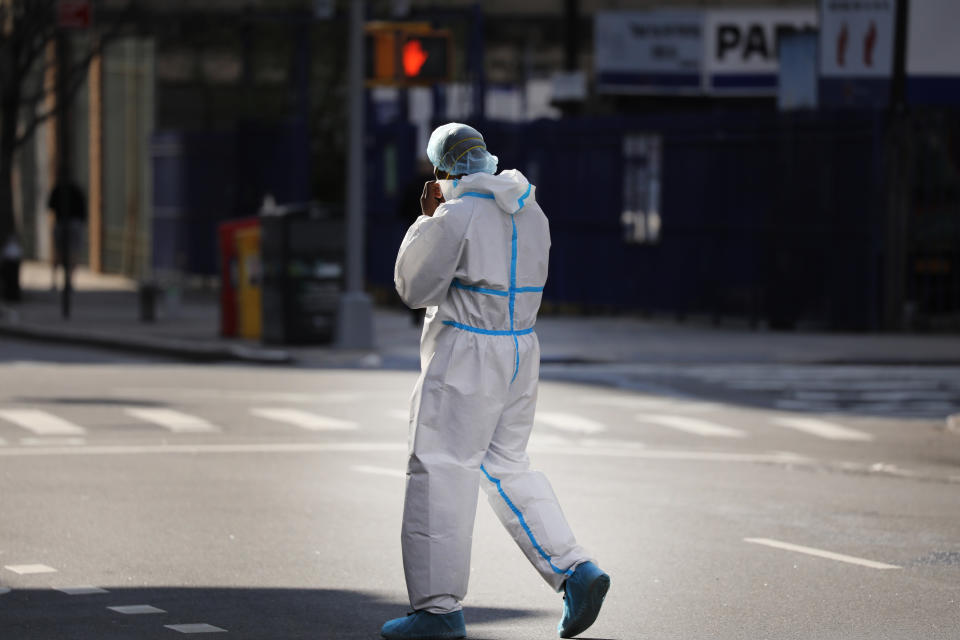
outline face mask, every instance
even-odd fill
[[[455,181],[451,179],[447,179],[443,180],[437,180],[437,183],[440,187],[441,192],[443,196],[444,200],[449,200],[453,199],[454,183]]]

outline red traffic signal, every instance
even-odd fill
[[[428,24],[416,23],[372,23],[367,25],[367,44],[366,75],[369,86],[395,86],[426,85],[451,81],[451,37],[449,31],[433,29]]]
[[[408,35],[403,43],[401,50],[402,73],[404,78],[409,81],[428,83],[449,81],[449,54],[450,40],[448,36],[442,35]]]

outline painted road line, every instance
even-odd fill
[[[57,570],[46,565],[40,564],[26,564],[22,565],[7,565],[4,568],[20,575],[27,575],[47,573],[56,573]]]
[[[157,408],[126,408],[125,413],[130,416],[162,427],[176,433],[219,432],[220,428],[199,417],[169,409]]]
[[[747,434],[740,430],[702,419],[683,416],[652,414],[636,414],[635,419],[641,422],[646,422],[705,437],[743,438]]]
[[[33,409],[7,409],[0,411],[0,418],[30,431],[37,435],[80,435],[86,433],[85,429],[47,412]]]
[[[586,438],[578,440],[577,444],[585,447],[600,448],[617,448],[621,447],[634,448],[646,448],[646,444],[642,442],[634,440],[610,439],[594,439]]]
[[[126,615],[141,615],[167,613],[166,611],[149,605],[125,605],[121,606],[108,606],[107,609]]]
[[[409,410],[394,409],[392,410],[388,410],[385,414],[390,418],[396,420],[409,421],[411,416]]]
[[[389,442],[350,442],[342,443],[320,442],[291,442],[287,443],[200,444],[180,445],[161,444],[151,445],[98,445],[70,448],[12,448],[0,449],[0,457],[53,456],[167,455],[235,454],[299,454],[356,452],[361,453],[408,452],[407,443]],[[533,452],[555,455],[609,457],[654,460],[750,463],[823,466],[823,461],[788,452],[777,452],[753,454],[703,451],[657,450],[621,447],[591,448],[580,446],[532,446],[528,449]]]
[[[744,541],[749,543],[767,546],[774,548],[801,553],[809,555],[880,570],[895,569],[899,569],[902,567],[897,566],[856,557],[809,547],[793,544],[771,539],[761,538],[744,538]]]
[[[80,585],[82,586],[59,587],[53,587],[54,590],[73,596],[80,595],[87,595],[109,593],[109,591],[92,585]]]
[[[578,399],[580,403],[606,406],[614,408],[621,408],[637,410],[647,410],[697,412],[713,411],[720,408],[719,404],[698,401],[681,398],[652,398],[613,396],[586,396]]]
[[[0,438],[0,446],[6,446],[7,442],[2,438]]]
[[[81,446],[86,444],[86,439],[82,437],[48,437],[42,438],[34,437],[20,438],[19,443],[24,446]]]
[[[586,435],[601,433],[607,430],[606,425],[574,414],[559,412],[542,412],[538,411],[535,416],[535,423],[539,423],[559,430]]]
[[[633,409],[639,409],[655,407],[661,407],[674,404],[674,400],[665,398],[652,398],[617,396],[592,395],[594,396],[582,396],[578,399],[581,403]]]
[[[185,634],[204,633],[208,633],[227,632],[227,630],[205,623],[191,623],[187,624],[165,625],[166,628]]]
[[[793,429],[819,437],[831,440],[862,441],[870,441],[874,439],[873,435],[820,419],[803,417],[773,417],[772,422],[780,426]]]
[[[114,395],[125,395],[160,397],[166,399],[172,397],[196,399],[229,400],[263,403],[271,403],[276,402],[298,404],[331,403],[350,404],[364,400],[365,394],[350,392],[309,393],[297,392],[268,392],[253,390],[151,387],[123,387],[110,390]]]
[[[362,465],[351,466],[352,470],[367,474],[380,475],[402,478],[406,478],[406,472],[400,469]]]
[[[408,451],[408,444],[399,442],[379,443],[354,442],[342,443],[318,442],[290,442],[286,443],[193,444],[119,445],[93,445],[84,447],[0,448],[0,457],[13,457],[59,455],[73,456],[106,455],[132,455],[183,454],[194,455],[206,453],[214,454],[311,453],[342,452],[387,452]]]
[[[306,430],[315,431],[333,431],[354,430],[358,428],[357,423],[317,414],[298,409],[280,408],[254,408],[249,411],[259,417],[290,424]]]

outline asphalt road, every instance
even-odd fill
[[[382,621],[407,612],[399,544],[409,396],[416,372],[189,365],[0,340],[0,639],[11,640],[166,638],[209,632],[256,640],[377,638]],[[661,375],[654,392],[580,383],[544,381],[531,451],[534,465],[548,474],[580,541],[612,576],[612,587],[600,619],[583,637],[597,639],[831,639],[836,638],[957,639],[960,627],[960,436],[944,428],[943,418],[910,411],[798,411],[767,402],[747,401],[726,375],[700,395],[689,381],[704,379],[692,369],[682,369],[677,386]],[[554,637],[561,601],[531,569],[481,498],[475,530],[471,587],[465,606],[469,638],[510,640]],[[885,369],[882,378],[907,388],[920,374]],[[567,369],[561,373],[597,383],[595,371]],[[914,399],[893,395],[886,400],[901,407]],[[864,371],[858,380],[876,379],[877,371]]]

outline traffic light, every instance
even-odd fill
[[[429,85],[442,82],[449,82],[451,78],[451,36],[449,31],[434,29],[424,23],[371,23],[366,26],[367,38],[366,78],[368,86],[406,86]]]
[[[431,34],[427,35],[412,35],[408,34],[402,45],[401,51],[402,73],[406,82],[430,84],[438,82],[446,82],[450,80],[449,62],[450,34],[442,35]]]

